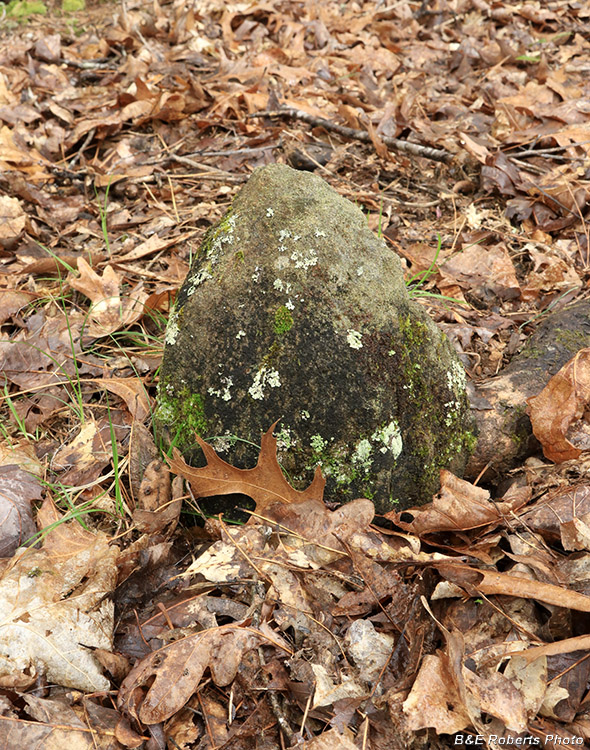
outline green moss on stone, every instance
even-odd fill
[[[158,407],[155,414],[156,425],[164,430],[168,437],[168,442],[178,448],[182,452],[193,448],[195,444],[195,433],[203,437],[208,433],[208,423],[204,410],[204,400],[201,394],[193,394],[187,389],[183,389],[177,395],[172,388],[161,383],[158,396]]]
[[[282,305],[276,310],[274,318],[274,330],[277,335],[283,335],[289,331],[292,327],[294,322],[290,311],[286,306]]]
[[[473,431],[465,427],[463,414],[461,409],[445,405],[446,411],[440,412],[442,429],[449,438],[442,444],[438,443],[433,454],[433,447],[436,428],[433,424],[433,417],[442,407],[439,394],[434,394],[430,386],[428,377],[417,360],[420,351],[425,345],[425,340],[430,334],[428,327],[420,321],[412,320],[408,317],[400,317],[400,332],[402,336],[402,345],[400,349],[400,362],[405,380],[405,388],[415,408],[415,419],[412,426],[413,450],[423,461],[422,469],[425,486],[437,484],[441,468],[449,467],[455,458],[462,453],[472,454],[478,439]],[[451,390],[460,389],[458,373],[451,369],[449,376],[449,386],[453,384]],[[465,394],[457,394],[457,407],[460,399],[466,398]]]
[[[573,354],[577,353],[579,350],[587,347],[589,338],[587,333],[582,330],[575,330],[557,327],[559,328],[555,328],[555,341],[561,345],[565,349]]]
[[[520,353],[518,357],[527,358],[531,358],[536,359],[540,357],[544,352],[538,347],[529,344],[524,347]]]

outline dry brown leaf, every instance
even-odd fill
[[[447,658],[443,655],[433,655],[429,654],[424,657],[419,672],[408,697],[403,705],[403,710],[407,717],[408,728],[414,731],[428,727],[434,727],[439,734],[453,734],[462,730],[470,724],[469,715],[462,703],[461,699],[447,666]]]
[[[467,530],[500,521],[502,517],[497,505],[491,501],[489,492],[457,477],[444,468],[441,472],[441,489],[430,504],[399,513],[391,512],[385,515],[402,528],[417,535],[446,530]],[[414,519],[409,523],[404,520],[410,513]]]
[[[439,265],[439,269],[443,282],[446,286],[457,283],[463,289],[481,288],[484,292],[493,294],[503,299],[513,299],[520,296],[520,287],[512,261],[505,246],[501,245],[491,246],[474,245],[453,256]]]
[[[559,540],[566,550],[590,549],[590,542],[587,535],[587,523],[590,510],[590,485],[581,483],[550,491],[543,496],[520,516],[521,522],[529,529],[537,532],[543,536],[548,542],[553,543]]]
[[[11,557],[20,545],[35,534],[36,529],[32,514],[31,502],[41,499],[42,487],[40,481],[33,475],[22,469],[16,464],[0,466],[0,557]]]
[[[171,470],[189,481],[194,495],[198,498],[237,493],[246,495],[256,501],[256,511],[261,514],[268,507],[276,503],[291,504],[313,499],[322,500],[325,480],[318,465],[311,485],[304,491],[295,490],[286,480],[276,458],[276,439],[273,435],[276,421],[262,437],[261,449],[256,467],[249,469],[238,469],[223,461],[215,452],[199,435],[195,436],[205,455],[207,466],[202,468],[193,468],[186,463],[178,450],[174,449],[174,458],[169,462]]]
[[[0,290],[0,324],[2,324],[21,309],[26,307],[29,303],[37,297],[37,293],[11,289]]]
[[[0,735],[3,749],[14,748],[44,748],[44,750],[60,750],[65,747],[71,750],[123,750],[127,748],[139,748],[143,743],[143,738],[134,731],[117,711],[89,700],[70,705],[65,698],[47,699],[30,694],[23,697],[26,714],[36,721],[24,720],[16,715],[16,711],[8,711],[0,719]],[[6,709],[10,705],[7,700]]]
[[[536,396],[528,399],[529,411],[534,434],[542,445],[544,456],[557,463],[579,457],[582,450],[574,446],[567,438],[568,431],[574,422],[582,418],[590,401],[590,348],[582,349],[551,378],[543,390]]]
[[[120,291],[122,279],[110,265],[106,266],[102,277],[97,274],[83,258],[78,258],[78,268],[80,276],[71,280],[70,285],[87,296],[93,302],[89,314],[89,322],[85,329],[90,336],[99,338],[110,334],[134,323],[142,317],[147,294],[143,291],[141,283],[132,289],[129,294],[122,297]]]
[[[137,377],[127,378],[115,378],[98,378],[91,381],[111,392],[119,396],[124,401],[128,408],[131,415],[137,420],[141,422],[145,421],[151,413],[151,402],[142,379]]]
[[[354,742],[354,735],[347,727],[342,734],[337,728],[333,728],[310,740],[306,741],[300,746],[301,750],[358,750],[357,746]]]

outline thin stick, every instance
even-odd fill
[[[265,111],[249,114],[247,118],[273,117],[292,118],[306,122],[311,125],[321,127],[329,131],[337,133],[345,137],[368,143],[372,142],[370,135],[365,131],[343,126],[292,108],[279,109],[281,110]],[[437,149],[382,135],[382,141],[391,149],[436,161],[450,164],[454,156],[445,150]]]

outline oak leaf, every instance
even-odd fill
[[[276,438],[272,435],[277,422],[262,436],[260,453],[256,466],[251,469],[240,469],[232,466],[219,457],[215,452],[203,439],[196,435],[196,439],[203,451],[208,465],[201,468],[190,467],[184,460],[179,451],[175,449],[173,459],[169,461],[171,470],[188,480],[196,498],[237,493],[246,495],[255,501],[257,513],[261,513],[268,507],[277,503],[287,504],[298,503],[308,500],[322,500],[325,480],[318,465],[311,484],[305,491],[298,491],[289,484],[283,474],[276,458]]]

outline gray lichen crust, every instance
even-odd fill
[[[460,474],[474,443],[466,392],[464,371],[449,343],[423,310],[409,301],[399,260],[368,228],[363,213],[315,175],[276,164],[255,171],[221,222],[208,232],[180,293],[168,325],[160,385],[158,418],[172,441],[190,456],[196,430],[205,438],[216,436],[215,446],[224,459],[241,467],[253,465],[260,436],[279,417],[277,433],[280,460],[293,483],[309,481],[318,462],[327,478],[326,499],[343,502],[362,496],[371,498],[380,512],[428,502],[437,490],[441,466]]]

